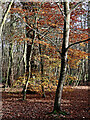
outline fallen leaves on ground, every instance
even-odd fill
[[[62,103],[61,105],[62,109],[63,110],[70,113],[70,115],[62,116],[64,115],[59,115],[59,116],[52,114],[51,115],[47,114],[47,113],[52,111],[53,109],[55,94],[55,92],[46,92],[46,98],[42,98],[40,94],[27,94],[27,99],[24,101],[22,101],[22,96],[21,92],[17,93],[13,93],[5,92],[2,93],[3,109],[3,115],[2,120],[61,120],[66,119],[68,120],[73,118],[75,120],[83,120],[81,119],[89,120],[90,116],[89,115],[90,111],[89,110],[89,94],[88,89],[82,88],[84,89],[71,88],[73,90],[68,90],[67,87],[65,87],[63,92]]]

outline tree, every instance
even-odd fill
[[[5,13],[4,13],[3,17],[0,22],[0,63],[1,65],[1,56],[2,52],[1,54],[2,50],[1,51],[2,47],[1,49],[2,44],[1,46],[2,41],[1,43],[1,37],[3,26],[4,25],[9,11],[13,3],[13,0],[9,3],[9,4],[7,8]],[[0,66],[0,80],[2,80],[2,73],[1,70],[2,72],[1,68],[3,67]],[[1,8],[1,4],[0,6]],[[0,14],[2,14],[1,12]]]
[[[61,57],[61,65],[60,76],[58,84],[56,91],[55,99],[54,106],[54,112],[56,109],[57,112],[60,111],[60,107],[62,94],[63,86],[65,80],[66,66],[67,56],[67,52],[65,52],[66,48],[68,47],[69,39],[69,31],[70,19],[70,15],[69,11],[70,11],[69,7],[69,3],[70,2],[66,1],[64,3],[64,13],[65,17],[64,21],[64,25],[63,40],[62,48]]]
[[[12,74],[12,70],[13,58],[13,40],[10,40],[9,51],[9,63],[7,72],[7,76],[6,83],[5,87],[9,86],[10,88],[12,85],[12,80],[10,78]],[[13,25],[11,23],[10,26],[10,31],[11,35],[14,33],[12,32],[13,30]],[[10,19],[12,23],[13,20],[13,16],[11,14]],[[12,6],[10,7],[13,7],[13,3]]]
[[[13,0],[11,0],[11,2],[8,4],[8,6],[3,16],[1,21],[0,21],[0,44],[1,44],[1,35],[2,35],[2,30],[9,12],[13,3]],[[11,73],[11,67],[9,66],[9,69],[8,69],[8,75],[7,75],[8,76],[7,79],[9,79],[9,75]],[[2,73],[1,73],[1,69],[0,69],[0,80],[2,79],[2,75],[1,75]],[[0,63],[1,63],[1,54],[0,54]],[[1,51],[0,53],[2,52],[2,50],[0,50]],[[0,68],[2,68],[1,66]],[[9,82],[10,80],[8,80]],[[9,83],[11,85],[11,83]],[[0,47],[0,48],[3,49]],[[1,6],[0,6],[1,7]],[[2,46],[2,45],[1,45]],[[10,53],[11,54],[11,53]],[[7,81],[7,80],[6,80]]]
[[[35,49],[34,43],[39,43],[39,49],[41,60],[40,58],[41,68],[41,77],[43,78],[44,71],[44,67],[47,71],[47,63],[43,58],[42,60],[42,56],[44,56],[48,58],[48,60],[55,58],[57,53],[58,52],[61,58],[61,62],[58,58],[59,63],[60,61],[61,63],[60,72],[60,76],[58,82],[55,99],[54,106],[54,110],[52,111],[57,111],[57,112],[61,111],[61,102],[63,87],[65,80],[66,71],[67,67],[67,63],[68,59],[67,58],[68,54],[68,50],[70,52],[69,48],[80,43],[85,42],[90,40],[90,39],[86,39],[81,41],[79,41],[81,38],[76,42],[75,39],[77,39],[72,37],[74,36],[69,36],[70,26],[70,16],[73,11],[81,2],[75,3],[74,2],[75,6],[73,7],[69,5],[71,4],[67,1],[69,0],[65,0],[65,1],[60,7],[60,4],[57,2],[53,4],[53,8],[52,5],[48,2],[44,3],[41,7],[40,11],[38,12],[34,10],[38,8],[36,8],[35,3],[32,2],[23,4],[23,9],[20,10],[19,8],[15,8],[13,9],[18,11],[17,12],[23,14],[21,13],[25,12],[25,14],[20,16],[20,14],[18,16],[17,14],[15,15],[20,17],[18,17],[20,24],[18,25],[21,25],[21,21],[23,21],[25,24],[25,29],[26,31],[24,32],[25,36],[24,38],[26,39],[24,49],[24,56],[25,72],[27,73],[27,77],[23,91],[24,91],[23,98],[24,100],[26,96],[26,92],[29,81],[30,76],[31,78],[32,70],[31,63],[31,59],[33,52]],[[41,48],[40,44],[43,44],[46,48],[47,52],[45,55],[45,51],[42,55],[41,52]],[[59,35],[58,36],[60,39],[56,40],[57,35],[55,32],[57,29]],[[71,37],[74,39],[73,43],[69,41],[69,37]],[[72,20],[77,19],[75,19],[75,15],[73,16],[72,14]],[[61,8],[61,6],[64,6],[64,13],[63,10]],[[43,59],[46,65],[46,66],[42,64],[43,61]],[[76,24],[71,24],[72,27],[76,27],[74,25]],[[50,57],[49,53],[49,50],[52,55]],[[52,13],[54,12],[51,11],[55,11],[56,15]],[[43,79],[40,83],[44,83]],[[43,94],[44,92],[43,86],[42,85]],[[37,17],[38,15],[39,19],[37,21]],[[63,39],[62,36],[62,30],[63,32]],[[48,9],[47,11],[47,7],[51,7]],[[21,36],[19,36],[19,37],[21,41]],[[55,74],[56,74],[55,68],[54,70]],[[45,50],[44,48],[43,46],[43,50]],[[65,25],[64,26],[64,27],[61,26]],[[56,36],[54,36],[55,34],[56,34]],[[37,37],[38,35],[39,37],[39,38]],[[57,43],[61,42],[60,43],[60,44]],[[56,19],[57,16],[57,21]],[[54,62],[53,59],[52,61]],[[30,9],[29,7],[30,5]],[[46,6],[46,10],[45,8]],[[59,7],[59,11],[58,9]],[[46,19],[45,17],[46,15]],[[62,21],[61,19],[62,17]],[[53,32],[51,32],[52,30]],[[45,43],[44,41],[45,39]],[[47,72],[46,70],[45,72]],[[54,79],[53,77],[52,79]],[[30,16],[31,15],[33,16]],[[20,31],[19,32],[20,34]],[[37,58],[38,60],[38,57]]]
[[[72,46],[76,44],[80,44],[78,43],[89,41],[90,39],[89,39],[82,41],[77,42],[70,45],[68,45],[69,43],[69,33],[70,19],[70,14],[73,9],[76,8],[76,6],[80,4],[81,2],[76,4],[75,7],[72,7],[74,8],[70,10],[69,7],[69,1],[67,0],[65,0],[64,5],[64,28],[63,39],[62,50],[60,54],[61,54],[61,62],[60,77],[58,83],[58,85],[56,91],[55,99],[54,106],[54,110],[52,111],[55,111],[60,112],[61,110],[61,100],[62,96],[63,86],[65,79],[66,69],[67,55],[67,50]]]
[[[26,26],[26,30],[27,30],[26,36],[27,38],[31,38],[32,40],[30,44],[30,41],[27,41],[27,47],[26,60],[26,69],[27,79],[25,85],[23,89],[23,101],[26,97],[26,93],[28,85],[29,79],[30,77],[31,79],[32,73],[32,60],[31,62],[33,51],[34,45],[34,41],[36,38],[36,32],[31,29],[31,31],[30,29],[28,33],[28,26]],[[30,4],[32,7],[32,9],[28,7],[29,12],[31,12],[31,9],[34,13],[34,17],[35,15],[34,19],[34,23],[33,27],[35,27],[36,29],[37,25],[37,19],[35,13],[35,11],[33,7],[34,4],[37,5],[35,3],[31,3]],[[28,25],[28,20],[29,18],[25,16],[25,19]],[[23,9],[25,7],[25,3],[23,3]],[[25,9],[27,9],[26,7]]]
[[[3,26],[5,23],[8,13],[10,10],[14,0],[10,0],[12,1],[9,3],[5,13],[4,14],[2,20],[0,24],[0,35],[2,32]]]
[[[90,80],[89,82],[90,78],[90,40],[88,43],[88,54],[89,52],[88,61],[88,86],[89,84]],[[88,3],[88,29],[90,29],[90,21],[89,23],[90,19],[90,0]],[[89,39],[90,37],[90,30],[89,32]]]

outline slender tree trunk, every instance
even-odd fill
[[[2,30],[1,29],[0,36],[0,83],[2,83],[2,62],[3,50],[3,41],[1,39],[1,34]],[[3,13],[1,3],[0,5],[0,17],[1,15],[0,20],[0,24],[2,20],[2,15]]]
[[[34,38],[33,37],[32,42],[31,46],[29,42],[27,42],[27,47],[26,60],[25,65],[26,63],[26,73],[27,79],[25,85],[23,89],[23,100],[27,99],[26,98],[26,93],[28,85],[28,82],[31,75],[31,60],[33,49],[33,42]],[[33,35],[34,37],[34,34]],[[28,36],[27,35],[27,37],[28,37]]]
[[[41,61],[40,59],[41,69],[41,75],[42,81],[41,79],[42,85],[41,84],[42,90],[42,97],[45,98],[46,97],[45,94],[44,85],[43,84],[44,80],[43,79],[44,75],[43,71],[44,73],[44,68],[42,67],[44,67],[43,63],[43,59],[42,56],[40,57]],[[39,48],[40,56],[41,54],[41,44],[39,44]]]
[[[26,62],[28,62],[26,68],[26,75],[27,77],[25,85],[23,89],[23,100],[27,99],[26,98],[26,93],[28,85],[28,82],[31,75],[31,62],[30,64],[31,60],[31,59],[33,51],[33,47],[34,45],[32,43],[31,51],[30,52],[29,61]],[[27,48],[28,50],[28,47]]]
[[[24,55],[23,60],[24,64],[23,69],[24,67],[24,72],[26,75],[26,68],[27,64],[26,61],[26,57],[27,45],[26,40],[24,43]]]
[[[27,64],[26,61],[26,57],[27,45],[26,40],[24,43],[24,56],[23,60],[24,66],[23,65],[24,71],[24,82],[26,79],[26,68]]]
[[[46,97],[44,87],[43,82],[45,81],[43,80],[44,74],[44,66],[43,59],[41,55],[42,55],[41,50],[41,44],[39,44],[39,49],[40,55],[40,59],[41,71],[41,75],[42,81],[41,79],[42,86],[41,84],[42,90],[42,97],[45,98]],[[38,34],[38,39],[41,40],[39,36]]]
[[[68,0],[65,0],[64,5],[64,15],[65,13],[64,22],[64,27],[63,42],[62,47],[61,60],[61,64],[60,77],[58,82],[58,86],[57,86],[55,99],[54,106],[54,112],[56,109],[57,112],[61,110],[61,100],[62,96],[63,86],[65,79],[66,68],[67,56],[67,52],[65,52],[66,47],[67,48],[69,40],[69,31],[70,17],[69,8],[69,4]]]
[[[7,75],[6,88],[7,86],[11,87],[11,78],[10,80],[11,73],[12,69],[11,71],[12,67],[12,57],[13,59],[12,55],[13,43],[11,43],[9,47],[9,63],[8,68]]]
[[[30,32],[27,32],[26,35],[27,38],[31,38],[32,39],[32,43],[30,43],[28,40],[27,43],[25,44],[25,47],[27,47],[25,48],[25,53],[24,53],[24,61],[26,66],[25,66],[25,72],[27,72],[25,73],[27,78],[24,87],[23,87],[23,91],[22,92],[23,92],[23,100],[25,100],[26,99],[26,91],[27,91],[27,87],[28,87],[28,81],[29,81],[30,75],[31,74],[31,64],[30,63],[31,62],[31,57],[32,55],[31,54],[32,54],[32,45],[33,45],[34,35],[35,35],[35,32],[34,31],[32,31],[33,32],[33,35],[32,38],[31,38],[31,36],[30,36]],[[26,17],[26,22],[29,19]],[[26,26],[26,32],[28,27]],[[26,44],[28,44],[26,45]],[[26,61],[25,61],[26,60]]]
[[[90,85],[90,40],[88,43],[88,54],[89,52],[88,61],[88,76],[87,85]],[[90,0],[88,3],[88,29],[90,29],[90,4]],[[90,39],[90,30],[89,31],[88,35],[89,34],[88,38],[89,37]]]
[[[26,61],[26,69],[27,79],[25,85],[23,89],[23,100],[27,99],[26,98],[26,93],[28,85],[29,78],[30,78],[32,73],[30,72],[32,72],[31,69],[31,59],[33,52],[34,43],[34,39],[36,39],[36,32],[35,31],[31,31],[33,32],[32,41],[31,45],[29,41],[27,43],[27,48]],[[35,16],[35,28],[37,24],[37,19]],[[27,33],[26,36],[30,38],[29,33]]]
[[[20,73],[20,54],[18,57],[19,64],[18,62],[17,69],[17,77],[19,77]],[[21,47],[17,44],[17,52],[20,52],[19,48]]]
[[[7,74],[7,78],[5,87],[9,86],[10,87],[11,87],[12,81],[10,78],[12,73],[12,69],[13,55],[13,40],[9,41],[11,42],[9,45],[9,62]],[[14,25],[10,24],[10,30],[11,36],[13,33],[13,26]],[[13,16],[11,14],[11,21],[13,21]],[[12,6],[13,8],[13,5]]]
[[[10,10],[14,0],[11,0],[10,4],[9,2],[7,9],[6,7],[6,11],[3,16],[2,21],[0,21],[0,34],[2,33],[3,26],[5,23],[7,16],[9,12],[9,10]],[[2,35],[0,35],[0,36],[1,36]]]

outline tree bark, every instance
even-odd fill
[[[32,42],[31,46],[29,41],[27,41],[27,47],[26,60],[26,64],[25,62],[26,66],[26,73],[27,79],[25,85],[23,89],[23,100],[27,99],[26,98],[26,93],[28,85],[28,82],[31,75],[31,60],[33,47],[33,44],[35,33],[34,31],[33,34]],[[29,34],[30,33],[26,34],[26,37],[30,37]]]
[[[34,39],[36,39],[36,32],[31,30],[31,31],[26,34],[26,37],[33,39],[32,40],[31,44],[28,40],[27,43],[27,47],[26,60],[26,69],[27,79],[25,85],[23,89],[23,100],[27,99],[26,98],[26,93],[28,85],[29,78],[30,78],[32,74],[31,63],[31,59],[33,52],[34,43]],[[37,19],[35,16],[35,28],[37,25]],[[33,32],[33,34],[31,37],[30,32]],[[26,20],[26,22],[28,18],[26,17],[27,18]],[[28,22],[27,21],[27,23],[28,23]],[[27,25],[27,27],[28,27],[28,26]],[[33,25],[33,27],[34,27],[34,26]],[[27,28],[26,29],[27,31]]]
[[[1,39],[1,32],[0,35],[0,83],[2,83],[2,59],[3,55],[2,57],[3,50],[3,46],[2,48],[3,45],[3,41]],[[0,15],[1,17],[3,12],[2,9],[1,11],[2,7],[0,3]],[[1,24],[2,17],[0,18],[0,22]]]
[[[66,68],[67,56],[67,52],[65,52],[66,47],[67,48],[69,40],[69,31],[70,17],[69,8],[69,4],[68,0],[65,0],[64,5],[64,12],[65,16],[63,17],[65,17],[64,22],[64,26],[63,41],[62,47],[61,60],[61,64],[60,73],[60,77],[58,82],[58,86],[57,86],[55,98],[54,107],[54,112],[56,109],[57,112],[61,110],[61,100],[62,96],[63,86],[65,80]]]
[[[4,15],[3,16],[2,20],[0,24],[0,35],[2,32],[3,26],[6,20],[7,16],[9,12],[9,10],[10,10],[14,0],[11,0],[11,1],[8,6]]]
[[[9,62],[7,74],[7,78],[5,87],[9,86],[10,87],[11,87],[12,81],[10,78],[12,73],[12,69],[13,57],[13,40],[11,38],[11,43],[9,45]],[[13,26],[14,25],[10,24],[10,33],[13,34]],[[11,14],[10,18],[11,16],[10,20],[13,21],[13,16]],[[13,8],[14,3],[12,6]]]
[[[23,100],[27,99],[26,98],[26,93],[28,85],[28,82],[31,75],[31,59],[33,51],[33,44],[34,38],[32,40],[32,45],[29,45],[29,42],[27,42],[27,48],[26,61],[26,73],[27,79],[25,85],[23,89]],[[34,34],[32,35],[34,36]]]
[[[12,70],[11,71],[12,67],[12,59],[13,59],[12,55],[13,43],[11,43],[9,47],[9,64],[7,74],[7,78],[5,87],[9,86],[10,88],[11,86],[11,79],[10,78]]]
[[[88,77],[87,84],[89,87],[90,83],[90,40],[88,43],[88,54],[89,52],[88,59]],[[89,31],[90,27],[90,0],[88,3],[88,27],[89,33],[88,31],[88,36],[90,39],[90,29]]]
[[[41,69],[41,79],[42,77],[41,83],[43,84],[44,80],[43,81],[44,73],[43,74],[44,70],[43,60],[42,56],[40,56],[41,61],[40,59]],[[45,94],[44,86],[45,85],[41,85],[42,89],[42,97],[45,98],[46,97]],[[40,55],[43,55],[41,53],[41,44],[39,44],[39,49]]]

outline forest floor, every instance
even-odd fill
[[[2,92],[2,107],[3,115],[1,120],[65,120],[81,120],[86,119],[84,120],[89,120],[90,116],[89,115],[90,112],[89,107],[89,95],[88,86],[81,86],[79,87],[64,87],[62,101],[62,105],[61,103],[62,110],[63,110],[70,113],[70,115],[62,116],[64,115],[59,115],[59,116],[55,114],[47,114],[47,113],[52,111],[53,109],[55,94],[55,92],[46,92],[46,98],[42,98],[40,94],[27,94],[26,99],[25,101],[22,101],[22,96],[21,92]]]

